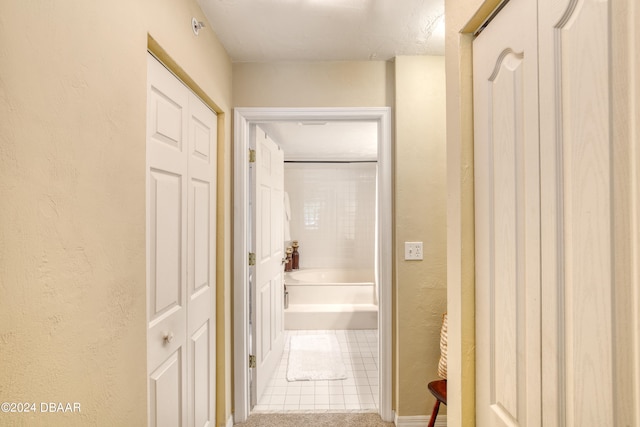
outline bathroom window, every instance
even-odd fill
[[[304,217],[304,225],[305,229],[310,230],[318,230],[320,227],[320,214],[322,207],[322,200],[305,200],[303,213]]]

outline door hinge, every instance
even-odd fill
[[[256,260],[256,256],[255,253],[251,253],[251,251],[248,255],[248,260],[249,266],[251,266],[255,265]]]
[[[251,163],[255,163],[256,159],[256,151],[253,149],[249,149],[249,162]]]
[[[249,368],[256,368],[256,356],[254,355],[249,355]]]

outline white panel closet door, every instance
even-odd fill
[[[255,388],[258,402],[268,382],[280,361],[284,347],[283,275],[284,241],[283,223],[284,207],[284,153],[260,128],[256,127],[256,167],[255,222],[256,226],[255,235],[256,270],[255,289],[252,303],[255,308],[254,331],[256,355]]]
[[[473,46],[474,86],[476,237],[476,391],[477,425],[481,427],[514,426],[541,426],[540,297],[540,212],[538,119],[536,13],[536,1],[511,1],[476,39]]]
[[[215,426],[215,277],[216,213],[215,209],[216,191],[216,160],[217,120],[216,115],[193,94],[189,92],[189,145],[188,234],[188,285],[187,289],[188,309],[187,329],[189,361],[187,365],[190,386],[188,392],[189,426],[198,427]]]
[[[632,0],[511,0],[474,43],[476,210],[477,392],[478,426],[541,424],[546,427],[625,426],[638,425],[638,342],[637,239],[637,144],[633,115],[638,92],[632,92],[637,78],[637,47],[632,41],[637,34],[637,2]],[[515,77],[522,69],[522,75],[500,89],[501,66],[488,70],[497,57]],[[536,349],[535,339],[540,339],[541,378],[533,382],[535,359],[530,351]],[[523,143],[512,150],[503,142],[517,139],[524,134]],[[532,399],[542,388],[538,417]],[[543,311],[538,324],[536,295],[540,296]],[[519,18],[513,10],[536,6],[537,10],[523,11]],[[539,128],[534,121],[533,108],[539,109]],[[539,68],[531,67],[537,49]],[[539,145],[534,138],[534,129],[539,129]],[[533,184],[539,169],[539,189]],[[538,98],[532,93],[537,79]],[[540,249],[534,251],[538,234]]]
[[[215,190],[217,122],[214,114],[156,59],[148,55],[147,173],[147,271],[149,411],[149,426],[187,426],[202,427],[215,425]]]
[[[626,185],[614,179],[612,130],[610,28],[612,4],[610,0],[539,0],[540,106],[542,213],[543,305],[545,309],[543,320],[543,339],[546,345],[543,354],[544,427],[613,426],[634,425],[617,406],[630,398],[630,393],[615,393],[616,384],[626,382],[626,378],[615,379],[615,368],[614,296],[616,287],[625,288],[626,282],[615,275],[613,267],[615,256],[613,229],[625,226],[624,222],[615,223],[612,215],[615,209],[613,187]],[[620,164],[620,177],[624,176],[626,165]],[[625,312],[621,303],[619,313]]]
[[[187,264],[187,199],[188,163],[187,159],[188,141],[188,111],[189,97],[182,84],[150,56],[148,62],[147,171],[147,286],[148,338],[149,414],[149,426],[186,426],[187,379],[186,366],[187,362],[186,329],[187,303],[186,298]]]

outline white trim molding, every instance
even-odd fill
[[[394,422],[397,427],[423,427],[427,426],[430,421],[430,415],[410,416],[398,416],[397,413]],[[447,427],[447,422],[446,415],[438,415],[434,427]]]
[[[235,108],[234,113],[234,185],[233,208],[234,228],[233,232],[234,256],[233,302],[234,334],[234,422],[244,422],[250,414],[250,389],[248,360],[249,348],[248,235],[250,229],[248,204],[249,198],[249,166],[248,155],[250,143],[250,129],[252,125],[277,121],[305,121],[309,120],[338,121],[372,121],[378,123],[378,201],[377,257],[379,288],[378,326],[379,334],[379,385],[379,414],[384,421],[391,422],[394,418],[391,407],[392,375],[392,295],[391,291],[393,254],[392,225],[392,152],[391,107],[365,107],[361,108]]]
[[[220,427],[232,427],[234,426],[234,422],[232,414],[227,420],[226,424]]]

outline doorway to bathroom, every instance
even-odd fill
[[[375,408],[384,420],[391,421],[391,245],[391,167],[392,163],[390,108],[321,108],[317,109],[247,108],[236,109],[234,119],[234,328],[234,346],[235,422],[244,421],[258,401],[255,379],[267,378],[270,372],[260,372],[255,353],[256,334],[266,331],[265,325],[259,325],[254,312],[261,307],[251,307],[256,301],[255,280],[257,274],[250,255],[256,243],[252,240],[255,235],[256,219],[252,215],[256,207],[252,205],[255,178],[252,174],[272,156],[256,159],[256,166],[250,166],[257,139],[266,140],[270,132],[277,139],[277,125],[294,126],[357,123],[374,128],[375,159],[350,163],[331,161],[307,163],[303,160],[293,164],[290,176],[328,174],[352,174],[371,178],[375,211],[372,216],[372,277],[366,280],[358,278],[349,291],[355,294],[366,292],[367,281],[370,285],[371,306],[377,305],[377,316],[367,313],[351,312],[346,315],[356,330],[341,329],[327,332],[336,337],[339,344],[363,349],[364,354],[356,356],[362,365],[370,358],[374,360],[366,369],[378,368],[375,373],[377,386],[371,388],[373,405],[363,405],[362,408]],[[294,329],[319,329],[318,325],[304,326],[304,322],[328,322],[334,324],[340,324],[340,314],[330,314],[325,312],[294,318],[288,312],[286,340],[303,333]],[[311,301],[299,301],[308,309],[317,310],[322,297],[331,295],[328,288],[324,290]],[[280,315],[276,312],[274,317],[268,317],[271,329]],[[342,282],[345,278],[331,277],[329,285]],[[299,291],[297,295],[306,298],[311,297],[308,292]],[[328,272],[316,272],[316,276],[327,276]],[[368,304],[356,304],[360,310]]]

